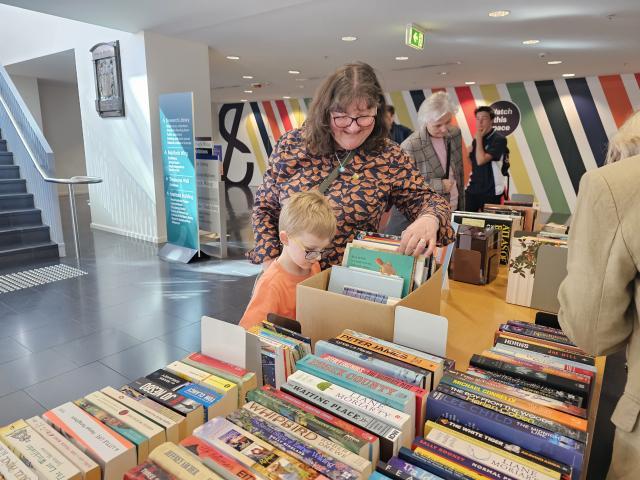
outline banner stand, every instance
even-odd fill
[[[158,253],[158,255],[162,260],[174,262],[185,263],[189,263],[199,252],[198,250],[167,243],[162,247]]]

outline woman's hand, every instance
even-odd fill
[[[439,225],[438,219],[432,215],[423,215],[417,219],[402,233],[400,245],[398,251],[406,255],[412,255],[416,257],[423,254],[428,255],[432,254],[436,246],[437,236]]]

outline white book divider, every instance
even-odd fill
[[[395,310],[395,317],[393,342],[408,347],[424,352],[443,357],[446,356],[446,352],[448,329],[448,319],[442,316],[402,306],[398,306]]]

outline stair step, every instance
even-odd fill
[[[33,194],[27,193],[14,193],[12,194],[0,194],[0,212],[3,211],[21,209],[34,209],[34,199]]]
[[[39,209],[31,208],[19,209],[3,211],[0,211],[0,228],[3,228],[17,226],[37,226],[42,225],[41,211]]]
[[[7,144],[6,140],[0,140],[0,151],[5,152],[7,152]]]
[[[4,248],[0,247],[0,268],[22,265],[43,260],[59,258],[59,254],[58,245],[53,242],[49,241],[45,242],[34,243],[18,247],[8,248]]]
[[[0,152],[0,165],[13,165],[13,153],[11,152]]]
[[[0,194],[17,193],[26,193],[26,179],[0,179]]]
[[[0,179],[20,179],[20,171],[18,166],[14,165],[0,165]]]
[[[26,245],[33,244],[40,244],[52,241],[50,237],[49,227],[44,225],[38,226],[17,226],[0,228],[0,250],[5,249],[15,248]]]

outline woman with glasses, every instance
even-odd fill
[[[363,62],[343,66],[325,80],[316,93],[304,126],[288,132],[281,137],[272,154],[263,182],[257,192],[252,216],[256,247],[247,255],[255,263],[262,263],[266,268],[280,253],[277,222],[282,202],[295,192],[317,189],[327,196],[337,218],[337,231],[332,244],[325,252],[320,261],[323,268],[340,263],[347,243],[351,241],[358,231],[377,231],[382,216],[389,206],[395,206],[412,222],[402,234],[401,251],[406,254],[415,255],[432,252],[437,243],[448,244],[454,239],[450,224],[450,211],[448,202],[427,186],[411,158],[396,144],[387,138],[388,131],[384,120],[386,104],[382,89],[372,68]]]

